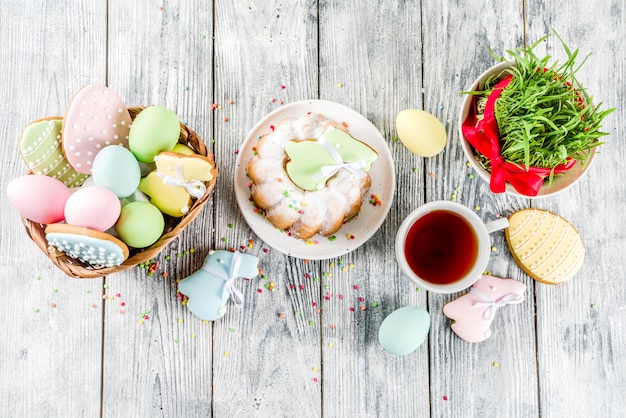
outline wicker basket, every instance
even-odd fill
[[[71,257],[53,247],[48,245],[45,232],[46,225],[33,222],[22,217],[22,221],[29,236],[36,244],[50,259],[56,266],[68,275],[75,278],[97,278],[128,269],[151,260],[157,256],[166,245],[177,237],[199,214],[206,203],[215,186],[218,173],[213,156],[207,149],[202,139],[191,129],[181,123],[179,142],[192,148],[199,154],[208,157],[213,163],[212,175],[213,179],[206,183],[206,192],[201,198],[195,199],[189,211],[181,218],[173,218],[165,215],[166,220],[164,233],[157,242],[145,249],[135,249],[129,248],[130,252],[129,257],[119,266],[100,268],[96,268]],[[129,111],[132,119],[145,108],[143,107],[130,107]]]

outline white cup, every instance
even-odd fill
[[[396,235],[396,258],[401,268],[410,279],[421,287],[432,292],[445,294],[461,291],[469,287],[482,276],[487,266],[491,252],[490,233],[508,227],[508,219],[502,218],[485,224],[472,210],[461,204],[450,201],[434,201],[423,205],[416,209],[403,221]],[[410,266],[407,257],[407,251],[411,255],[411,249],[415,252],[415,248],[407,248],[407,235],[418,220],[434,212],[446,212],[454,214],[463,221],[473,233],[474,240],[472,246],[477,248],[475,257],[467,257],[468,266],[462,274],[449,283],[438,283],[434,280],[426,280],[418,275]],[[440,232],[434,227],[429,229],[431,234],[450,235],[443,228]],[[454,258],[454,251],[447,256]],[[465,257],[467,254],[456,254]],[[453,258],[447,262],[454,262]],[[463,251],[462,248],[455,251]],[[456,246],[450,244],[451,248]],[[460,225],[461,229],[465,227]],[[450,280],[446,278],[445,282]]]

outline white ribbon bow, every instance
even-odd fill
[[[170,186],[180,186],[185,188],[190,195],[196,198],[201,198],[205,194],[206,190],[206,186],[202,181],[198,180],[190,180],[189,182],[185,182],[183,174],[183,170],[182,165],[177,165],[174,170],[176,175],[167,175],[158,171],[157,174],[162,180],[165,185]]]
[[[489,321],[493,319],[498,308],[510,304],[517,304],[523,302],[524,299],[522,295],[510,292],[504,294],[503,296],[496,300],[490,298],[473,286],[469,291],[481,301],[475,302],[473,306],[476,307],[482,307],[487,306],[487,308],[483,314],[483,320]]]
[[[321,135],[317,140],[326,150],[336,163],[333,165],[322,166],[321,171],[313,176],[314,181],[325,177],[327,178],[331,177],[341,169],[344,168],[359,177],[365,176],[365,172],[361,170],[366,167],[367,163],[363,160],[359,160],[351,163],[344,162],[341,156],[330,143],[329,144]]]
[[[244,303],[243,297],[243,293],[234,286],[234,280],[239,277],[238,272],[243,256],[242,252],[234,251],[229,272],[227,275],[223,270],[216,269],[206,264],[202,265],[202,269],[216,277],[225,281],[225,284],[221,295],[223,301],[227,296],[226,291],[230,292],[230,296],[234,303],[238,308],[242,308]]]

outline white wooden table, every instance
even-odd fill
[[[626,204],[625,79],[626,7],[622,0],[565,0],[357,1],[200,1],[0,0],[0,49],[2,221],[0,276],[0,416],[31,417],[193,417],[197,416],[454,417],[612,417],[623,416],[626,388],[626,225],[623,208]],[[129,105],[164,104],[204,138],[215,154],[220,173],[212,199],[192,225],[160,254],[154,277],[139,267],[101,279],[73,280],[55,268],[26,235],[4,192],[9,181],[27,171],[17,152],[20,132],[33,119],[62,114],[73,93],[90,82],[110,86]],[[285,103],[317,98],[338,102],[359,111],[381,131],[395,160],[397,187],[392,208],[382,227],[369,242],[343,258],[307,262],[279,254],[254,235],[239,212],[232,190],[236,151],[255,122]],[[554,198],[531,200],[495,195],[478,175],[469,180],[456,126],[461,94],[479,74],[494,63],[487,48],[500,52],[532,42],[555,28],[569,45],[594,54],[578,76],[596,99],[618,109],[603,124],[609,136],[596,163],[582,182]],[[520,280],[528,285],[526,303],[499,310],[489,340],[471,345],[455,336],[441,306],[456,297],[418,292],[396,264],[392,242],[403,217],[425,202],[449,198],[452,194],[486,220],[527,207],[546,208],[570,220],[582,235],[588,253],[583,268],[571,282],[555,287],[535,283],[513,262],[502,233],[493,235],[494,254],[488,268],[494,275]],[[223,319],[207,324],[196,318],[177,300],[176,281],[199,269],[208,250],[244,246],[255,240],[247,252],[258,256],[267,279],[257,278],[244,284],[245,309],[230,309]],[[411,355],[397,357],[383,353],[376,338],[381,321],[396,308],[411,305],[426,307],[432,316],[429,340]],[[443,121],[449,137],[445,153],[426,159],[416,157],[394,140],[396,113],[407,108],[425,109]],[[544,50],[563,57],[552,39]]]

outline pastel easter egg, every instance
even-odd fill
[[[58,180],[48,176],[42,175],[27,175],[16,178],[7,185],[7,193],[9,201],[21,215],[31,221],[43,224],[49,224],[63,221],[64,217],[64,207],[72,192],[65,184]]]
[[[129,137],[129,147],[132,152],[139,161],[145,163],[153,161],[155,156],[163,151],[171,151],[178,141],[180,134],[180,126],[178,118],[176,114],[170,110],[162,106],[152,106],[144,109],[137,115],[131,127]]]
[[[505,231],[506,239],[513,258],[526,273],[537,281],[547,284],[559,284],[570,280],[582,267],[584,260],[585,250],[583,242],[578,232],[567,220],[549,211],[537,209],[525,209],[516,212],[509,216],[509,226]]]
[[[384,350],[389,353],[396,355],[405,355],[414,351],[423,343],[427,336],[430,328],[430,315],[424,308],[411,306],[398,309],[393,312],[386,317],[381,324],[379,330],[379,341]]]
[[[164,218],[161,212],[153,204],[146,202],[136,201],[127,204],[122,207],[120,217],[115,225],[115,229],[119,238],[129,246],[136,248],[144,248],[149,246],[156,242],[162,234],[164,229]]]
[[[121,205],[119,200],[115,194],[107,188],[96,186],[84,187],[74,192],[67,201],[64,209],[66,222],[71,225],[79,226],[100,231],[104,231],[112,227],[115,223],[120,215]]]
[[[433,115],[422,110],[414,109],[407,109],[400,112],[396,118],[396,130],[399,138],[407,149],[419,156],[426,157],[430,157],[435,155],[442,151],[446,144],[446,132],[444,127],[440,121]]]
[[[134,193],[138,186],[141,176],[141,170],[138,162],[132,153],[127,149],[121,146],[110,145],[104,148],[98,153],[93,162],[92,175],[95,185],[107,188],[121,198],[129,196]]]
[[[23,130],[20,140],[20,150],[22,157],[27,164],[29,168],[33,173],[46,175],[57,179],[61,181],[69,187],[79,187],[88,177],[88,175],[79,173],[70,165],[64,154],[62,147],[62,118],[44,119],[32,122]]]
[[[105,147],[109,145],[122,145],[128,148],[128,139],[130,127],[132,121],[127,108],[120,98],[108,87],[96,84],[92,84],[84,87],[76,93],[68,105],[64,116],[62,129],[63,143],[63,150],[68,161],[79,173],[91,174],[94,157]]]
[[[177,143],[172,149],[171,152],[187,155],[193,155],[197,154],[192,148],[186,145],[181,143]]]

